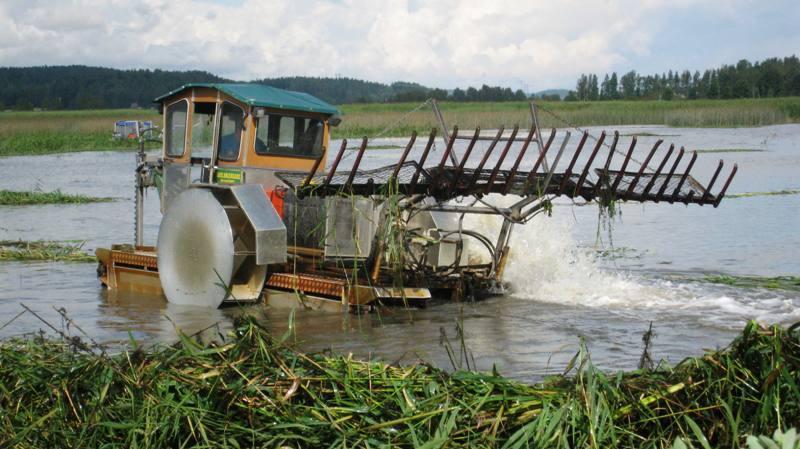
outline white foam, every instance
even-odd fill
[[[560,206],[566,213],[556,214],[552,217],[538,216],[528,224],[515,226],[511,241],[511,251],[504,273],[504,280],[509,282],[512,296],[540,302],[615,310],[622,314],[638,314],[645,312],[689,315],[707,323],[727,327],[739,327],[743,320],[754,319],[766,322],[792,322],[800,318],[800,312],[797,307],[798,299],[777,294],[769,298],[753,297],[755,291],[694,282],[675,282],[637,273],[615,271],[600,267],[592,251],[578,246],[573,236],[572,224],[573,219],[566,206]],[[466,215],[464,222],[464,228],[475,230],[495,239],[502,221],[497,217],[486,215]],[[492,203],[506,207],[512,198],[493,198]],[[469,245],[474,251],[479,245]],[[479,254],[470,254],[474,259]]]

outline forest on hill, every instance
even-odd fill
[[[0,67],[0,111],[9,109],[20,110],[109,109],[151,107],[153,99],[181,85],[192,82],[235,82],[204,71],[173,71],[141,69],[125,70],[74,65],[70,66]],[[662,74],[644,75],[631,71],[619,76],[616,72],[600,77],[594,74],[582,74],[577,81],[576,88],[563,97],[564,101],[711,99],[758,98],[800,96],[800,58],[792,56],[783,58],[772,58],[752,63],[746,60],[704,71],[672,70]],[[295,76],[260,79],[252,82],[309,93],[334,104],[397,102],[421,102],[429,98],[460,102],[484,102],[523,101],[529,98],[529,93],[505,87],[484,85],[450,90],[426,87],[420,84],[400,81],[389,84],[343,77],[329,78]],[[562,100],[561,90],[542,91],[537,97],[552,101]]]

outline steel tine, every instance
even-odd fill
[[[500,140],[504,131],[504,127],[501,126],[495,138],[491,143],[489,147],[484,154],[478,166],[475,170],[467,188],[472,188],[477,182],[479,178],[481,172],[486,162],[490,156],[497,144]]]
[[[391,176],[390,180],[396,180],[400,170],[406,159],[409,153],[415,142],[417,136],[417,132],[413,130],[410,140],[404,150],[399,161],[398,162]]]
[[[557,131],[553,128],[547,142],[544,147],[536,161],[531,171],[526,179],[526,183],[529,185],[532,183],[538,169],[546,155],[553,141]]]
[[[325,153],[323,152],[315,161],[311,169],[303,183],[301,188],[306,188],[310,184],[318,169],[323,159],[324,159]]]
[[[634,136],[632,139],[630,146],[622,165],[616,178],[612,186],[612,192],[616,192],[618,186],[632,157],[633,152],[635,147],[637,143],[637,138]]]
[[[545,180],[544,185],[541,191],[544,194],[546,194],[551,181],[561,156],[564,151],[571,136],[571,134],[568,130],[565,135],[560,148],[551,166],[548,174]]]
[[[436,136],[436,130],[434,127],[429,135],[429,139],[425,147],[422,155],[414,175],[413,176],[410,185],[411,191],[415,187],[418,181],[420,174],[423,169],[424,164],[427,158]]]
[[[687,205],[689,204],[694,196],[695,192],[694,190],[691,190],[684,200],[682,202]]]
[[[342,158],[347,146],[347,139],[343,139],[340,149],[328,173],[324,182],[323,187],[328,187]]]
[[[658,202],[662,199],[664,199],[663,194],[665,191],[671,178],[676,170],[685,152],[684,148],[682,146],[675,161],[656,195],[655,201]]]
[[[626,195],[631,195],[641,176],[660,145],[664,142],[660,138],[654,145],[644,162],[641,166],[635,177],[632,181],[627,190]]]
[[[455,125],[447,143],[446,149],[438,166],[439,173],[441,173],[443,170],[447,160],[451,152],[458,133],[458,127],[459,126]]]
[[[670,198],[669,202],[671,205],[677,197],[680,192],[682,186],[685,182],[690,173],[693,166],[697,158],[697,152],[693,150],[693,155],[686,169],[685,173],[684,173]]]
[[[368,138],[364,135],[361,145],[359,149],[347,180],[345,184],[345,188],[351,186],[360,163],[367,146],[368,142]]]
[[[647,196],[654,185],[656,180],[660,175],[662,171],[674,150],[674,144],[671,144],[666,155],[662,161],[659,165],[657,169],[643,191],[641,195],[643,200]]]
[[[708,198],[710,194],[712,188],[717,179],[717,178],[721,171],[723,167],[724,163],[722,159],[720,159],[718,167],[712,177],[709,183],[705,189],[701,198],[700,199],[701,206]]]
[[[738,169],[738,164],[734,164],[734,166],[726,182],[721,191],[718,195],[716,201],[714,205],[715,209],[719,205],[726,192],[734,177]]]
[[[479,140],[480,134],[480,128],[477,126],[459,165],[458,166],[454,175],[454,184],[452,185],[457,185],[462,173],[466,163],[467,162],[476,142]]]
[[[596,156],[606,137],[605,131],[602,131],[599,139],[598,139],[589,159],[582,172],[578,182],[576,186],[574,195],[579,195],[580,190],[587,176],[591,166]]]
[[[616,148],[619,138],[619,132],[615,130],[613,140],[610,149],[608,157],[604,165],[604,172],[608,172],[614,154],[616,150]]]
[[[602,188],[603,182],[607,182],[609,168],[619,140],[619,132],[615,130],[614,137],[612,143],[610,147],[609,154],[601,172],[596,187],[597,191]],[[609,189],[611,184],[608,184]]]
[[[559,192],[560,196],[565,190],[568,181],[572,174],[572,170],[577,160],[588,137],[588,131],[584,131],[582,137],[567,169],[564,174],[560,187]]]
[[[524,142],[519,152],[516,160],[510,172],[506,181],[506,185],[503,191],[503,195],[507,195],[512,185],[514,180],[520,164],[536,132],[536,128],[532,126],[529,132],[528,136]]]
[[[495,181],[499,171],[511,147],[514,142],[519,129],[519,125],[515,125],[509,138],[491,174],[484,192],[486,194],[490,193],[490,191]]]

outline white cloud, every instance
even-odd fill
[[[362,0],[329,1],[289,0],[225,2],[178,0],[103,1],[97,0],[39,1],[7,0],[0,7],[0,65],[87,64],[127,68],[138,67],[205,70],[236,79],[297,75],[328,76],[340,75],[382,81],[406,80],[444,87],[491,84],[533,88],[570,87],[579,73],[635,68],[635,58],[651,54],[651,45],[668,26],[662,19],[671,12],[691,10],[699,1],[634,0],[498,1],[472,0],[418,1],[396,0],[381,2]],[[718,8],[731,15],[741,1],[730,0]]]

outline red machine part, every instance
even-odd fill
[[[277,186],[272,189],[265,189],[265,193],[270,200],[273,206],[281,219],[284,219],[284,201],[285,195],[288,189],[281,186]]]

